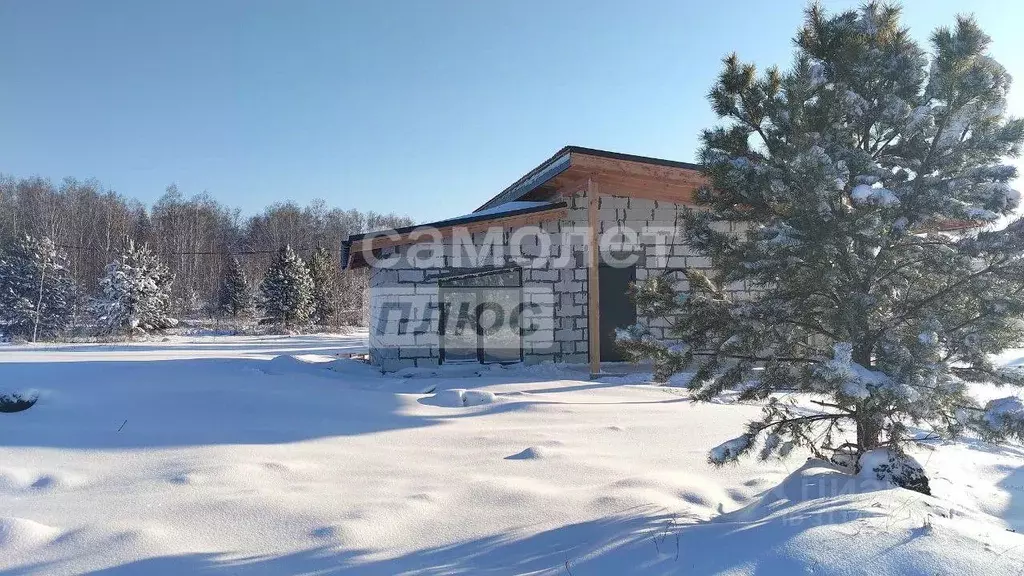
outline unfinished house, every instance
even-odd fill
[[[698,165],[571,146],[564,148],[468,215],[411,227],[351,236],[342,245],[343,268],[370,267],[370,362],[385,371],[452,363],[537,363],[542,362],[589,363],[592,374],[600,371],[601,363],[623,360],[615,343],[615,330],[643,320],[627,293],[630,283],[675,268],[709,268],[712,262],[691,252],[679,236],[680,213],[703,184]],[[654,337],[664,337],[664,326],[652,319],[649,323]]]

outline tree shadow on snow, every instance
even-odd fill
[[[356,387],[381,377],[370,368],[351,376],[295,362],[294,372],[266,373],[275,363],[262,360],[205,358],[168,360],[0,363],[0,379],[6,387],[39,389],[42,393],[34,409],[19,413],[0,415],[0,436],[6,446],[102,449],[168,447],[227,444],[273,444],[336,436],[352,435],[432,425],[436,419],[401,413],[403,398],[389,392],[360,389]]]
[[[999,516],[1005,520],[1012,528],[1015,532],[1024,532],[1024,467],[1016,467],[1008,470],[1009,474],[998,483],[999,487],[1006,491],[1009,497],[1009,502],[1006,508]]]
[[[182,574],[238,575],[281,574],[354,575],[379,576],[401,574],[424,576],[458,575],[555,574],[561,575],[604,574],[628,575],[711,574],[746,568],[757,574],[792,574],[805,572],[808,567],[787,550],[793,540],[808,529],[831,525],[837,530],[849,531],[848,523],[882,514],[868,510],[845,515],[828,501],[786,517],[742,523],[708,521],[700,522],[665,513],[635,510],[628,514],[561,526],[534,534],[499,534],[381,559],[382,551],[348,550],[327,544],[279,556],[236,558],[220,554],[202,553],[146,558],[89,573],[98,576],[166,576]],[[8,574],[56,569],[57,565],[21,566]],[[848,561],[852,564],[867,561],[852,550]]]

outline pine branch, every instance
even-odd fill
[[[909,318],[915,313],[931,303],[950,294],[954,290],[971,280],[980,277],[993,271],[993,267],[991,265],[981,270],[971,274],[947,286],[938,292],[915,303],[898,315],[893,318],[890,324],[881,326],[873,334],[876,339],[894,324],[905,320]]]
[[[706,352],[696,351],[692,353],[696,356],[715,357],[719,357],[728,359],[758,362],[769,362],[773,361],[782,362],[807,363],[818,364],[822,363],[822,360],[813,358],[804,357],[782,356],[770,356],[766,357],[751,355],[733,354],[722,352]]]
[[[848,413],[849,414],[855,414],[855,411],[847,407],[842,406],[838,404],[833,403],[829,403],[816,400],[810,400],[811,403],[824,407],[838,409]]]

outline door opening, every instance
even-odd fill
[[[636,266],[618,267],[603,265],[598,268],[599,291],[600,297],[599,303],[600,357],[601,362],[619,362],[625,359],[615,342],[615,330],[633,325],[637,320],[636,306],[628,294],[629,285],[636,280]]]

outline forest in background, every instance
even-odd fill
[[[254,291],[279,249],[289,244],[301,258],[308,258],[318,246],[330,251],[336,264],[341,242],[347,235],[413,224],[409,217],[333,207],[318,199],[302,207],[288,200],[272,204],[256,215],[243,215],[240,209],[224,205],[205,192],[187,197],[172,184],[150,208],[135,198],[104,188],[99,181],[67,178],[58,185],[41,177],[18,178],[0,175],[0,252],[25,235],[50,239],[67,257],[67,265],[76,287],[76,306],[81,307],[100,292],[99,282],[106,266],[123,250],[126,239],[148,246],[173,275],[171,311],[181,319],[218,317],[217,296],[232,256],[238,259]],[[361,324],[367,278],[365,269],[339,273],[337,290],[333,293],[335,314],[331,325]]]

